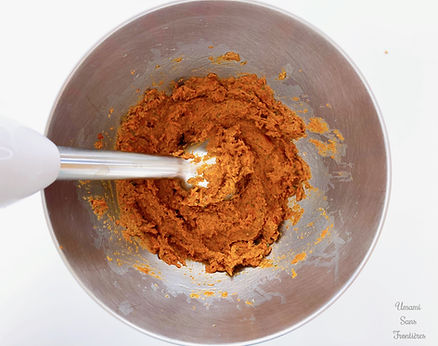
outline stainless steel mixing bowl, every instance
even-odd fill
[[[86,199],[87,195],[104,194],[110,205],[110,216],[117,217],[117,202],[111,185],[98,182],[78,186],[78,182],[57,182],[45,190],[43,197],[50,229],[64,261],[83,288],[108,311],[140,331],[171,342],[184,343],[242,343],[266,340],[297,328],[317,315],[338,297],[358,274],[371,253],[381,228],[388,201],[389,187],[389,152],[382,119],[375,101],[362,76],[342,51],[324,35],[299,18],[264,5],[247,2],[213,1],[173,3],[144,13],[115,29],[90,51],[70,75],[56,100],[47,128],[47,136],[58,145],[93,148],[97,133],[104,133],[104,147],[111,148],[121,116],[138,101],[139,91],[155,85],[166,91],[171,80],[214,72],[223,77],[251,71],[265,77],[280,100],[298,111],[307,121],[312,114],[324,118],[332,129],[338,129],[346,139],[342,142],[335,133],[313,134],[297,143],[311,167],[313,189],[301,204],[305,212],[298,225],[285,222],[281,239],[276,243],[265,268],[247,268],[231,279],[224,273],[205,274],[202,265],[194,263],[180,269],[167,265],[146,251],[129,252],[113,233],[120,230],[111,218],[96,219]],[[337,141],[338,151],[333,158],[320,156],[308,138]],[[218,56],[228,51],[237,51],[246,64],[231,62],[220,64],[211,62],[208,56]],[[148,264],[149,275],[134,269],[135,264]],[[308,255],[304,261],[292,264],[295,255],[304,252]],[[284,69],[288,77],[282,80],[277,75]],[[325,228],[327,237],[320,237]]]

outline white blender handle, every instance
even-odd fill
[[[0,208],[34,193],[48,186],[57,178],[60,167],[60,154],[55,144],[45,137],[34,130],[24,127],[12,120],[0,116]]]

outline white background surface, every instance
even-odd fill
[[[438,202],[437,165],[438,93],[438,6],[434,0],[401,1],[371,0],[364,1],[332,0],[266,1],[292,12],[312,23],[332,37],[353,59],[364,74],[376,96],[382,110],[389,134],[393,164],[393,186],[390,207],[382,235],[371,258],[358,278],[338,301],[313,321],[292,333],[263,344],[312,346],[327,345],[438,345],[438,282],[437,278],[438,244],[437,208]],[[38,194],[4,209],[0,209],[0,345],[168,345],[133,330],[104,311],[80,288],[60,259],[50,237],[43,214],[40,195]],[[164,2],[132,0],[118,1],[17,1],[0,1],[0,112],[42,132],[53,102],[65,78],[86,51],[99,39],[117,25],[139,12]],[[421,304],[422,310],[404,314],[418,323],[410,327],[399,326],[401,314],[394,306],[397,300],[408,304]],[[426,340],[397,341],[393,339],[393,330],[426,334]]]

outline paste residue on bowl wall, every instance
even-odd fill
[[[264,292],[259,284],[270,278],[277,278],[280,273],[286,273],[289,278],[300,280],[299,270],[306,262],[318,265],[331,266],[337,272],[336,252],[339,246],[349,240],[340,238],[337,234],[333,215],[325,210],[328,206],[325,190],[331,179],[348,182],[352,180],[349,164],[342,161],[346,150],[341,132],[330,128],[319,109],[316,116],[307,97],[298,87],[292,87],[282,84],[296,73],[306,73],[300,68],[294,69],[286,65],[279,74],[287,69],[289,77],[285,80],[279,79],[277,74],[268,78],[271,84],[279,94],[278,98],[287,104],[292,110],[303,118],[306,124],[307,138],[298,142],[302,158],[308,157],[318,170],[325,167],[317,163],[324,159],[334,159],[341,169],[333,176],[327,172],[322,174],[325,178],[321,181],[316,181],[314,187],[307,189],[307,198],[300,202],[293,198],[289,199],[289,207],[294,211],[295,218],[299,209],[303,214],[302,221],[292,217],[284,222],[282,228],[284,233],[282,237],[288,251],[280,250],[274,244],[270,255],[259,263],[258,269],[266,272],[261,276],[254,276],[252,271],[239,271],[234,274],[235,285],[239,280],[244,280],[258,289],[252,293],[243,295],[233,290],[234,284],[222,273],[208,274],[195,262],[188,261],[186,266],[177,270],[183,274],[177,277],[180,283],[177,288],[173,284],[173,271],[168,271],[154,259],[147,255],[138,243],[128,241],[123,237],[124,228],[120,224],[120,218],[114,184],[103,182],[89,182],[80,185],[80,193],[91,206],[90,191],[100,200],[103,196],[109,207],[106,212],[107,220],[101,217],[101,227],[95,227],[96,237],[96,246],[104,249],[109,258],[108,263],[111,269],[123,275],[129,268],[133,268],[157,281],[151,284],[151,289],[163,292],[164,297],[175,297],[182,293],[187,294],[187,304],[193,304],[193,311],[200,307],[207,309],[215,299],[233,300],[237,305],[251,307],[273,298],[275,294]],[[330,139],[336,142],[337,151],[335,155],[327,156],[320,152],[311,139],[326,143]],[[152,62],[152,85],[162,85],[162,75],[157,72],[173,66],[162,66]],[[240,65],[242,70],[241,74],[246,74],[247,64],[239,64],[239,60],[223,60],[219,62],[206,56],[206,60],[213,64],[233,64]],[[104,149],[113,149],[114,143],[99,136],[98,140]],[[320,107],[328,111],[334,111],[329,103]],[[105,133],[105,138],[115,138],[115,132]],[[218,47],[212,45],[207,48],[217,53]],[[168,60],[175,66],[181,64],[172,59]],[[192,74],[197,74],[203,69],[195,68]],[[103,186],[101,193],[97,193],[99,183]],[[194,286],[200,289],[185,289]],[[195,301],[201,301],[201,305],[196,305]],[[139,94],[139,89],[135,88],[135,93]],[[263,278],[259,283],[258,277]],[[245,303],[250,301],[253,305]]]

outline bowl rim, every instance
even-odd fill
[[[392,187],[392,166],[388,134],[381,111],[376,98],[363,74],[358,67],[342,48],[324,32],[306,20],[282,8],[256,0],[219,0],[223,2],[236,2],[258,7],[263,7],[274,12],[286,15],[304,25],[324,39],[338,51],[350,65],[365,87],[376,111],[382,132],[386,157],[386,187],[382,213],[372,241],[363,259],[351,276],[331,299],[311,314],[302,320],[278,332],[256,339],[240,342],[213,344],[209,345],[243,345],[263,343],[287,334],[299,328],[312,320],[333,305],[354,282],[368,261],[381,235],[384,223],[388,213],[388,209]],[[178,345],[202,345],[204,344],[184,341],[168,337],[148,331],[134,324],[112,310],[98,298],[94,294],[79,278],[65,256],[56,237],[48,212],[44,189],[41,193],[44,214],[51,237],[61,258],[65,265],[81,288],[103,309],[119,320],[142,333],[159,340]],[[47,136],[54,114],[55,109],[62,95],[70,81],[84,61],[108,38],[125,26],[146,15],[165,8],[193,2],[208,2],[212,0],[174,0],[147,9],[131,17],[115,27],[90,47],[76,64],[66,78],[54,101],[43,133]]]

